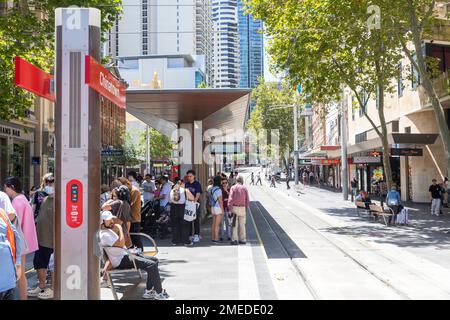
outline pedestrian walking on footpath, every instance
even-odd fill
[[[42,203],[37,221],[36,229],[37,231],[38,244],[39,248],[35,253],[33,261],[33,268],[37,271],[38,279],[38,285],[36,288],[28,290],[28,296],[33,297],[37,297],[40,299],[52,299],[54,295],[53,289],[46,287],[46,278],[48,267],[49,269],[50,258],[54,251],[54,218],[55,214],[54,205],[54,194],[53,190],[47,190],[48,195]],[[52,273],[52,287],[54,284],[53,271]]]
[[[430,195],[431,201],[431,214],[437,216],[439,216],[440,212],[441,202],[442,192],[442,188],[437,184],[437,180],[433,178],[432,183],[432,184],[429,188]]]
[[[270,177],[271,182],[270,187],[272,187],[276,188],[275,182],[276,182],[275,176],[273,173]]]
[[[222,197],[224,212],[221,225],[220,228],[220,239],[221,243],[224,239],[226,234],[228,241],[231,241],[232,233],[231,218],[231,214],[228,208],[229,186],[227,179],[222,179],[222,184],[221,188],[222,192]]]
[[[192,228],[192,222],[184,220],[186,200],[194,201],[195,199],[194,195],[187,189],[183,180],[178,180],[176,184],[173,187],[170,192],[170,217],[172,224],[172,245],[183,244],[190,247],[193,243],[189,238]]]
[[[228,207],[229,211],[233,214],[232,226],[233,228],[231,245],[243,244],[247,243],[246,242],[246,211],[249,205],[249,196],[247,188],[243,184],[244,180],[242,176],[238,176],[237,180],[237,184],[230,189],[228,200]]]
[[[291,189],[290,188],[290,184],[289,186],[290,180],[290,173],[288,169],[286,172],[286,180],[287,190]]]
[[[444,177],[443,187],[444,189],[444,207],[448,208],[449,207],[450,189],[450,183],[448,177]]]
[[[222,178],[221,176],[215,176],[213,179],[213,185],[209,191],[209,206],[210,204],[213,219],[212,224],[212,243],[219,243],[220,235],[220,227],[222,222],[222,218],[224,214],[223,201],[223,197],[221,188]]]
[[[356,197],[358,193],[358,182],[355,176],[351,181],[352,197],[355,198],[356,198]]]
[[[132,221],[131,219],[130,233],[139,233],[141,226],[141,212],[142,206],[141,195],[140,190],[136,187],[125,177],[122,177],[118,180],[130,190],[131,197],[131,201],[130,205],[131,209],[131,215]],[[136,236],[132,235],[131,238],[133,245],[142,250],[143,250],[143,244],[140,236]]]
[[[251,177],[250,175],[251,180],[250,185],[254,185],[255,184],[254,181],[254,172],[251,172]]]
[[[256,177],[256,185],[258,185],[258,182],[262,187],[261,172],[257,172]],[[232,186],[231,184],[230,186]]]
[[[20,277],[24,273],[20,270],[26,266],[22,264],[21,253],[22,255],[21,249],[19,244],[22,240],[18,231],[11,222],[8,215],[3,208],[0,208],[0,284],[0,300],[15,300],[15,290],[17,281],[20,281]]]
[[[193,170],[187,170],[186,176],[187,182],[185,182],[185,186],[195,198],[194,201],[200,203],[200,198],[202,194],[202,187],[199,181],[196,180],[196,172]],[[190,235],[192,235],[192,241],[197,244],[200,240],[200,222],[201,218],[200,216],[200,212],[196,212],[196,219],[192,222],[193,228],[193,233],[191,229]]]
[[[6,179],[4,183],[4,190],[12,200],[12,205],[14,208],[18,219],[18,223],[23,234],[26,246],[26,249],[22,251],[21,263],[24,267],[26,264],[26,256],[33,253],[38,250],[38,245],[36,229],[33,211],[28,201],[22,191],[22,185],[19,179],[13,176]],[[27,278],[25,275],[25,268],[21,268],[21,274],[19,277],[18,288],[19,290],[20,300],[27,300]]]

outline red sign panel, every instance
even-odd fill
[[[51,101],[55,101],[55,94],[50,92],[50,81],[55,77],[52,75],[47,73],[26,61],[16,55],[15,60],[15,85],[20,87],[35,94],[39,96],[47,99]]]
[[[73,228],[77,228],[82,225],[83,219],[83,186],[79,180],[73,179],[67,183],[66,188],[66,222],[69,227]]]
[[[122,108],[126,109],[126,99],[125,86],[118,80],[106,69],[93,58],[87,54],[85,57],[85,83],[87,84],[94,90],[115,104]]]

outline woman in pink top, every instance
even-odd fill
[[[4,183],[4,190],[12,200],[12,204],[17,214],[18,220],[24,236],[26,244],[26,250],[23,251],[22,256],[22,263],[21,274],[18,282],[18,286],[21,300],[27,300],[27,279],[25,275],[26,255],[34,252],[38,250],[38,243],[36,230],[33,211],[28,201],[22,192],[22,186],[20,180],[16,177],[8,177]]]

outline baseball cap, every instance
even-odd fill
[[[104,211],[101,213],[101,217],[102,221],[109,220],[111,220],[116,217],[109,211]]]

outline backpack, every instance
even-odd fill
[[[14,231],[12,229],[11,225],[7,216],[3,209],[0,209],[0,216],[5,223],[7,228],[6,235],[6,237],[10,245],[12,255],[14,264],[16,264],[16,247]]]
[[[219,191],[219,187],[215,186],[217,187],[212,187],[209,191],[209,206],[212,207],[216,206],[217,202],[217,199],[214,198],[214,194],[218,189]]]

